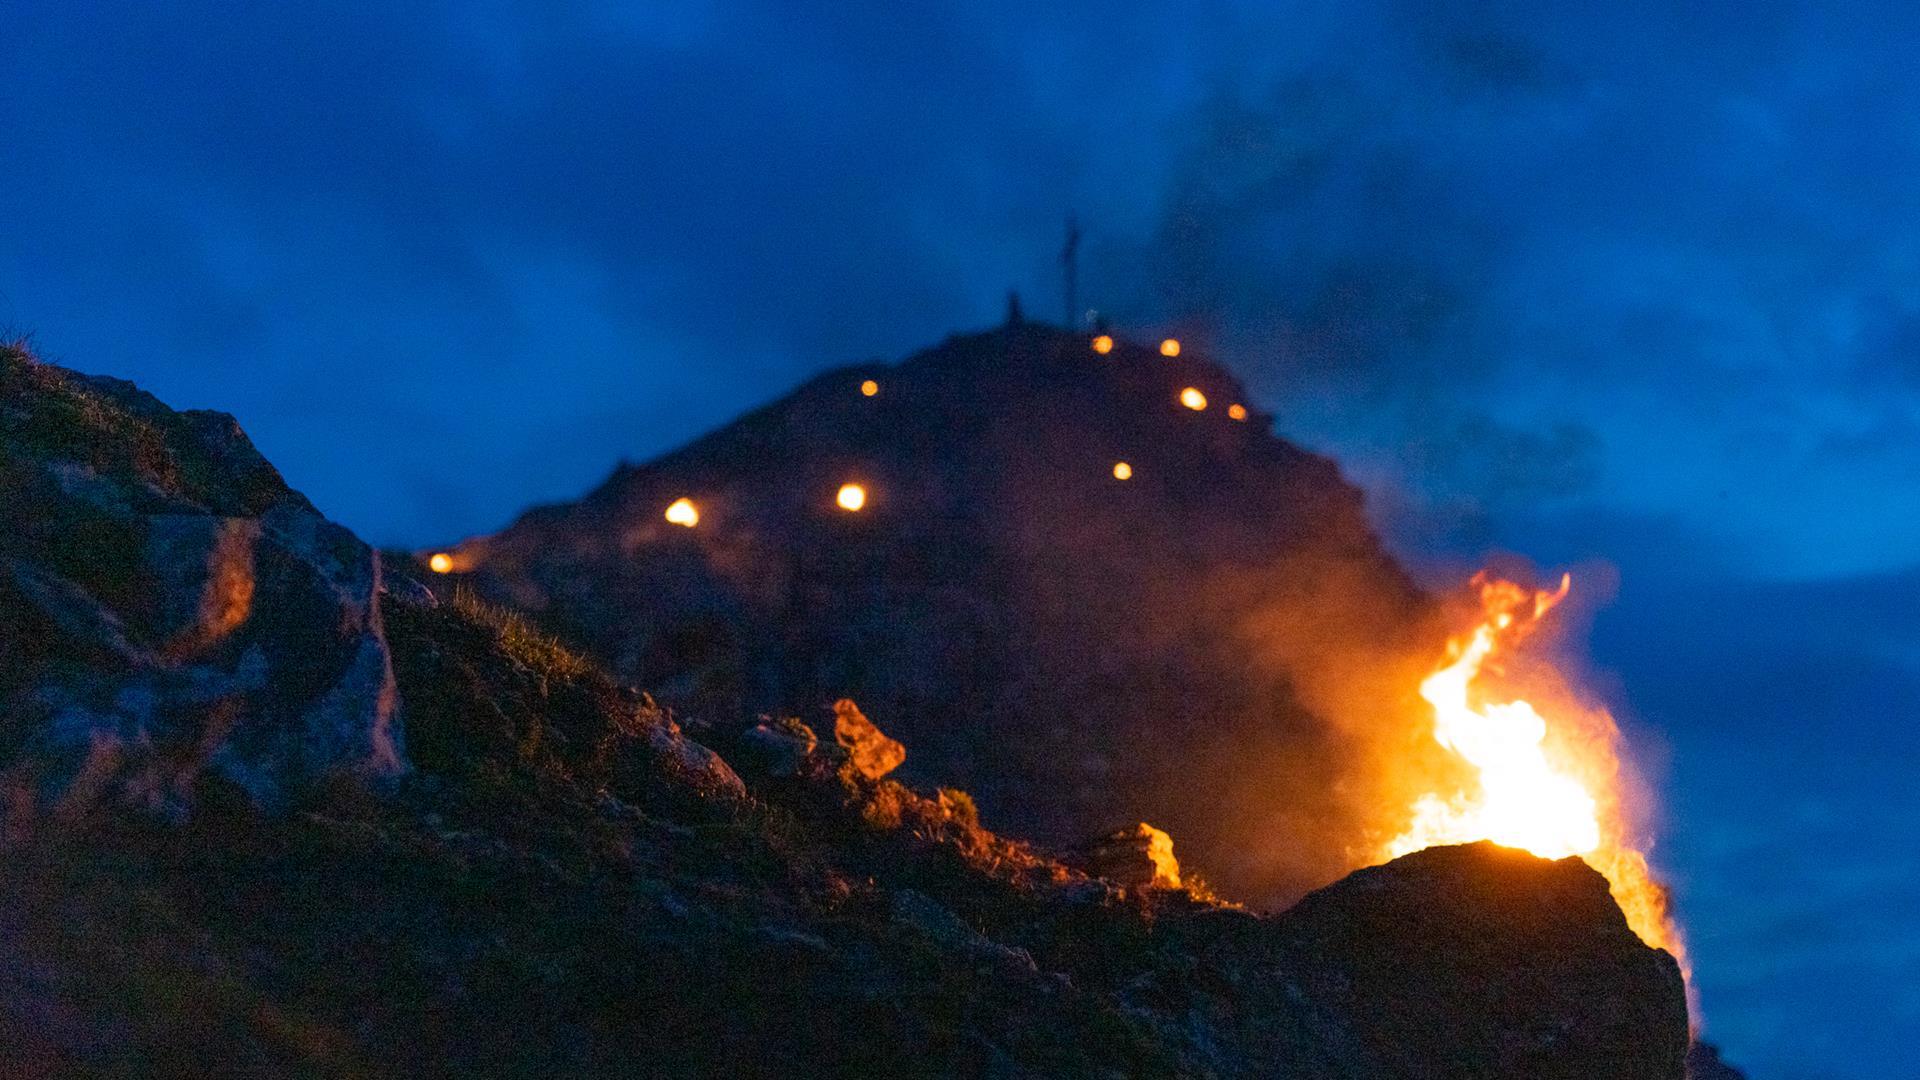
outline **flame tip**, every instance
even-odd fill
[[[1389,859],[1431,846],[1486,840],[1545,858],[1581,857],[1608,879],[1613,896],[1643,942],[1671,951],[1686,969],[1683,940],[1670,911],[1664,888],[1653,878],[1644,853],[1648,845],[1635,834],[1623,808],[1617,731],[1603,714],[1589,721],[1581,709],[1544,714],[1526,699],[1490,699],[1477,682],[1482,674],[1505,675],[1506,653],[1570,592],[1572,573],[1564,571],[1555,589],[1530,589],[1482,570],[1470,579],[1483,607],[1479,623],[1448,640],[1443,663],[1420,683],[1420,696],[1433,708],[1433,740],[1470,767],[1478,782],[1450,796],[1440,787],[1413,800],[1410,824],[1383,849]]]

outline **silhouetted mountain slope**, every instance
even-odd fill
[[[899,363],[841,368],[655,462],[624,467],[577,503],[533,509],[503,532],[458,546],[455,577],[512,606],[690,713],[807,711],[849,695],[916,750],[908,769],[968,787],[992,816],[1047,842],[1068,844],[1140,817],[1166,827],[1214,883],[1241,897],[1282,902],[1344,873],[1402,827],[1411,798],[1377,762],[1385,753],[1412,762],[1432,746],[1409,695],[1444,641],[1423,598],[1371,535],[1358,492],[1331,463],[1269,434],[1267,416],[1241,413],[1246,392],[1228,372],[1188,351],[1175,359],[1125,341],[1103,356],[1083,337],[1028,323],[958,338]],[[834,495],[844,483],[863,484],[868,504],[857,514],[838,509]],[[697,504],[699,524],[680,528],[662,515],[677,498]],[[1182,406],[1186,388],[1205,395],[1204,411]]]
[[[1104,882],[983,829],[963,793],[920,794],[888,778],[902,751],[849,703],[807,725],[712,713],[696,731],[519,620],[465,597],[444,604],[284,486],[227,417],[173,413],[126,384],[76,375],[0,350],[0,913],[0,1073],[10,1076],[1097,1076],[1677,1080],[1688,1034],[1678,967],[1632,934],[1601,877],[1575,858],[1552,863],[1488,845],[1431,849],[1328,886],[1290,914],[1261,918],[1184,889]]]

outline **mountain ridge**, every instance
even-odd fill
[[[18,1076],[809,1075],[1358,1077],[1679,1078],[1687,1042],[1684,993],[1674,959],[1639,942],[1593,869],[1484,845],[1429,850],[1319,890],[1298,915],[1260,916],[1159,880],[1105,880],[984,829],[970,799],[949,788],[925,794],[892,778],[904,751],[848,701],[809,723],[734,714],[681,719],[508,612],[463,593],[446,600],[290,493],[227,417],[173,414],[126,384],[76,375],[0,349],[0,621],[0,1024],[0,1070]]]
[[[1173,357],[1121,338],[1097,352],[1090,336],[1019,322],[949,339],[897,363],[836,367],[728,424],[642,465],[625,464],[578,501],[536,507],[499,532],[448,548],[456,571],[431,585],[463,584],[511,606],[686,713],[806,711],[849,695],[918,750],[909,773],[967,787],[996,818],[1043,842],[1066,846],[1139,818],[1168,826],[1212,879],[1245,898],[1283,904],[1363,863],[1403,825],[1386,808],[1411,805],[1410,779],[1377,768],[1383,756],[1438,770],[1412,689],[1446,639],[1434,606],[1374,539],[1357,490],[1331,461],[1278,438],[1231,372],[1189,349]],[[868,503],[857,514],[838,510],[833,496],[844,483],[860,483]],[[680,498],[698,506],[698,525],[681,528],[662,516]],[[1205,398],[1202,410],[1182,403],[1189,389]]]

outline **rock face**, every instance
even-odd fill
[[[1119,888],[981,828],[970,798],[950,789],[926,796],[890,778],[906,750],[850,700],[793,719],[717,714],[684,723],[512,614],[464,595],[439,604],[287,489],[225,419],[169,412],[124,384],[82,378],[8,353],[0,397],[5,556],[0,768],[9,785],[0,861],[0,1073],[9,1076],[1109,1076],[1680,1080],[1687,1016],[1672,960],[1635,940],[1592,871],[1483,847],[1425,851],[1319,891],[1294,911],[1263,918],[1176,886],[1159,830],[1135,830],[1130,842],[1154,865],[1159,888]]]
[[[1364,869],[1310,896],[1283,916],[1303,972],[1302,991],[1314,1004],[1313,1028],[1331,1045],[1341,1047],[1360,1074],[1467,1078],[1492,1074],[1566,1080],[1680,1075],[1688,1047],[1684,983],[1673,958],[1642,946],[1612,899],[1606,880],[1577,857],[1549,862],[1486,842],[1460,847],[1426,849],[1379,867]]]
[[[77,375],[0,349],[0,554],[0,722],[15,765],[6,775],[16,813],[73,815],[104,799],[180,813],[204,776],[215,776],[267,805],[336,774],[391,778],[405,768],[390,657],[378,606],[383,571],[378,555],[346,530],[325,520],[260,457],[231,418],[217,413],[175,413],[125,382]]]
[[[1131,828],[1115,831],[1097,838],[1088,848],[1086,862],[1088,871],[1096,876],[1130,887],[1180,888],[1181,882],[1178,862],[1174,854],[1172,838],[1165,832],[1146,823],[1140,823]]]
[[[1414,687],[1445,641],[1422,597],[1371,536],[1358,493],[1330,462],[1273,437],[1259,413],[1227,414],[1246,394],[1232,375],[1188,349],[1176,360],[1124,341],[1102,356],[1083,337],[1028,323],[950,341],[897,364],[869,364],[830,372],[734,423],[645,466],[625,466],[578,502],[534,509],[501,533],[457,546],[457,572],[435,586],[463,584],[512,607],[690,715],[808,714],[849,696],[913,749],[906,776],[967,787],[990,817],[1061,848],[1135,820],[1165,825],[1220,888],[1248,900],[1285,903],[1349,870],[1356,837],[1397,835],[1416,792],[1396,790],[1374,757],[1427,743]],[[684,497],[699,507],[694,528],[668,522],[665,509]],[[865,486],[864,509],[840,510],[835,493],[850,481]],[[1179,403],[1187,387],[1204,393],[1203,412]]]
[[[904,745],[880,731],[859,709],[851,699],[842,699],[834,705],[834,734],[836,742],[849,754],[849,766],[866,779],[878,780],[897,768],[906,760]]]

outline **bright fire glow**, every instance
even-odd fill
[[[1511,650],[1569,592],[1569,576],[1554,590],[1531,590],[1483,575],[1476,577],[1484,617],[1469,633],[1449,641],[1447,661],[1421,683],[1420,694],[1433,709],[1435,741],[1470,767],[1470,781],[1461,792],[1431,791],[1415,800],[1411,825],[1382,853],[1389,859],[1431,846],[1488,840],[1547,858],[1581,857],[1607,877],[1628,922],[1644,941],[1672,952],[1686,966],[1679,934],[1668,910],[1665,890],[1654,881],[1625,809],[1618,731],[1608,715],[1556,703],[1545,715],[1528,700],[1494,701],[1480,682],[1483,674],[1500,678],[1513,674]]]
[[[671,523],[690,528],[698,524],[699,514],[696,504],[689,498],[683,497],[676,500],[667,507],[664,514],[666,520]]]
[[[436,573],[443,574],[450,573],[454,568],[454,560],[448,552],[436,552],[430,556],[428,563],[431,570]]]
[[[861,510],[865,506],[867,494],[863,486],[857,484],[850,483],[842,485],[837,494],[837,505],[844,510],[852,512]]]
[[[1179,398],[1180,403],[1191,410],[1198,411],[1205,410],[1208,406],[1207,398],[1198,388],[1188,387],[1181,391]]]
[[[1552,763],[1543,744],[1549,729],[1546,721],[1529,702],[1475,703],[1470,700],[1472,686],[1503,632],[1515,628],[1515,612],[1530,601],[1517,586],[1491,587],[1485,595],[1488,616],[1462,644],[1453,642],[1454,659],[1421,682],[1421,696],[1435,709],[1434,738],[1477,770],[1480,788],[1476,797],[1450,802],[1430,793],[1416,805],[1413,826],[1395,844],[1405,852],[1433,845],[1487,839],[1549,859],[1589,853],[1600,845],[1598,806],[1579,779]],[[1563,598],[1571,580],[1564,579],[1559,590],[1531,596],[1534,620]]]
[[[1181,344],[1177,339],[1169,338],[1162,341],[1159,348],[1162,355],[1170,358],[1179,356],[1181,351]]]
[[[1228,411],[1228,415],[1232,420],[1239,421],[1245,421],[1248,417],[1248,411],[1244,405],[1239,403],[1234,403],[1229,406]]]
[[[875,396],[879,391],[879,384],[874,380],[870,379],[863,382],[860,388],[861,392],[864,396],[871,397]]]
[[[1127,480],[1131,478],[1133,474],[1132,466],[1127,462],[1121,461],[1114,464],[1112,471],[1114,477],[1119,480]]]
[[[1114,340],[1110,335],[1102,334],[1093,338],[1091,342],[1091,349],[1098,354],[1104,355],[1110,353],[1114,346]]]

